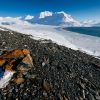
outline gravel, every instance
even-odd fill
[[[0,31],[0,50],[4,49],[11,50],[17,48],[24,48],[28,49],[31,53],[33,60],[34,67],[24,76],[25,80],[25,82],[21,84],[16,84],[13,80],[16,75],[15,74],[9,83],[5,88],[1,89],[0,90],[0,100],[100,100],[100,60],[91,56],[86,54],[79,51],[75,51],[66,47],[58,45],[54,43],[53,44],[51,40],[36,40],[32,39],[32,36],[28,35],[26,35],[12,31],[12,35],[11,32],[7,31]]]

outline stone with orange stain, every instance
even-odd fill
[[[0,67],[2,67],[6,70],[12,71],[17,73],[18,72],[19,73],[21,77],[17,77],[15,80],[16,83],[19,84],[23,83],[24,81],[23,75],[25,75],[26,74],[29,69],[30,71],[30,67],[31,69],[33,65],[32,58],[30,55],[30,52],[26,49],[14,49],[14,50],[3,52],[2,56],[1,54],[0,57]],[[23,65],[20,64],[22,61]],[[27,64],[27,68],[26,66]]]
[[[13,58],[24,57],[24,55],[23,50],[19,49],[15,49],[15,50],[10,51],[0,56],[0,59],[9,59]]]
[[[5,62],[5,60],[1,59],[0,62],[0,66],[3,66]]]
[[[33,66],[32,57],[30,56],[30,52],[28,50],[24,49],[14,49],[16,50],[8,51],[5,53],[1,55],[0,56],[0,66],[3,66],[5,63],[6,62],[8,63],[4,66],[6,66],[5,69],[7,69],[11,70],[12,72],[13,68],[14,67],[16,67],[12,64],[18,59],[22,59],[22,62],[27,64],[31,66]],[[7,68],[7,67],[8,67],[9,68]]]

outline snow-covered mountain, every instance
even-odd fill
[[[17,17],[17,19],[25,21],[33,20],[34,18],[35,17],[31,15],[27,15],[25,16]]]
[[[70,15],[62,11],[63,12],[55,12],[43,11],[45,12],[40,12],[40,13],[34,16],[29,15],[17,17],[0,17],[0,24],[6,25],[17,24],[23,24],[21,25],[25,24],[23,25],[28,24],[39,24],[46,25],[61,26],[69,27],[74,26],[80,26],[78,27],[82,26],[85,27],[83,26],[87,27],[96,26],[100,26],[100,23],[96,23],[98,22],[92,20],[88,20],[81,22],[80,22],[75,19]]]
[[[100,23],[96,22],[98,21],[92,20],[86,20],[80,23],[82,23],[82,26],[88,27],[99,26],[100,26]]]
[[[100,27],[100,23],[96,23],[94,26]]]
[[[37,24],[50,25],[63,26],[81,26],[81,23],[76,20],[70,15],[64,12],[55,12],[55,13],[47,11],[43,11],[45,12],[42,12],[38,14],[35,16],[33,16],[35,17],[29,20],[27,20],[31,23]]]
[[[25,25],[30,23],[26,22],[28,21],[22,20],[22,17],[14,17],[16,18],[10,17],[0,17],[0,25],[7,25],[18,24],[22,25],[20,24]]]

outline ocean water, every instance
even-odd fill
[[[66,30],[79,33],[82,34],[89,35],[93,36],[100,37],[100,27],[69,27],[67,28],[63,28]]]

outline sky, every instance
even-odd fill
[[[64,11],[69,14],[70,14],[75,18],[80,21],[87,20],[95,20],[100,22],[100,0],[0,0],[0,16],[14,16],[12,17],[18,16],[22,16],[30,14],[31,15],[35,15],[42,11],[50,11],[55,12]]]

